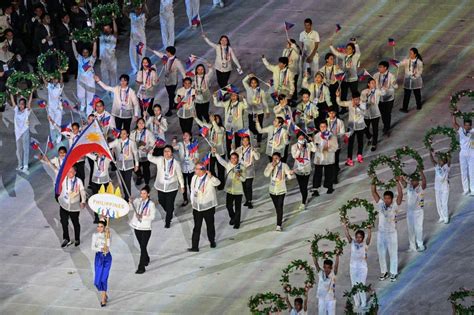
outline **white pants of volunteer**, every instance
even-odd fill
[[[95,82],[93,77],[89,77],[81,76],[83,77],[78,77],[77,82],[77,97],[80,103],[80,110],[85,111],[87,116],[92,113],[93,107],[91,104],[93,98],[95,94]]]
[[[377,250],[378,254],[381,273],[384,274],[387,272],[387,264],[386,259],[387,251],[389,256],[390,262],[390,274],[394,275],[398,274],[398,239],[397,232],[380,232],[380,230],[377,234]]]
[[[418,248],[423,247],[423,230],[424,210],[407,210],[407,221],[408,233],[409,243],[410,249],[416,250],[418,245]]]
[[[144,45],[144,46],[142,50],[143,54],[146,50],[146,38],[144,30],[139,32],[130,37],[129,49],[129,53],[130,61],[133,73],[137,73],[141,65],[141,59],[145,56],[140,56],[137,52],[137,46],[141,41]]]
[[[368,270],[367,265],[352,265],[351,263],[350,267],[350,271],[351,283],[353,287],[356,283],[361,283],[365,284],[366,282]],[[356,308],[361,307],[365,307],[366,305],[366,293],[364,292],[360,292],[362,293],[358,293],[353,296],[354,300],[354,304]]]
[[[116,86],[117,84],[117,61],[116,57],[111,57],[113,58],[105,58],[101,59],[100,69],[101,71],[101,81],[110,86]]]
[[[186,11],[188,19],[189,25],[190,27],[192,24],[192,18],[199,14],[200,1],[198,0],[185,0]]]
[[[162,42],[164,47],[173,46],[174,46],[175,38],[175,30],[174,32],[175,23],[174,14],[171,6],[171,11],[168,10],[164,12],[160,12],[160,22],[161,30]]]
[[[471,149],[470,152],[464,152],[468,150],[461,151],[459,156],[461,173],[462,183],[464,193],[468,193],[470,191],[471,195],[474,195],[474,149]]]
[[[321,315],[335,315],[336,313],[336,300],[327,300],[319,299],[318,303],[318,307],[319,311],[318,314]]]
[[[29,130],[27,130],[23,132],[23,133],[20,137],[16,137],[16,154],[18,162],[18,168],[22,167],[28,169],[29,158],[30,140],[30,134]]]
[[[57,126],[61,126],[62,122],[62,113],[61,109],[49,109],[48,107],[48,114]],[[60,143],[61,139],[61,135],[60,133],[52,123],[50,123],[50,138],[53,143]]]
[[[316,53],[311,63],[306,62],[306,56],[303,62],[303,67],[304,65],[303,72],[304,73],[305,73],[309,67],[311,70],[311,75],[313,78],[318,71],[319,69],[319,55],[320,54]]]
[[[436,205],[437,209],[440,219],[445,221],[449,220],[448,208],[449,190],[449,186],[443,187],[436,187],[435,185],[435,191]]]

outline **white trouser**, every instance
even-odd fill
[[[223,3],[225,2],[222,0],[213,0],[213,5],[216,6],[214,5],[218,5],[222,2]]]
[[[423,224],[424,214],[423,210],[407,210],[407,223],[408,231],[409,245],[411,249],[416,249],[416,247],[423,247]]]
[[[319,69],[319,55],[320,54],[316,53],[311,63],[306,62],[306,58],[308,57],[305,57],[303,64],[304,65],[303,72],[304,73],[306,72],[309,67],[311,71],[311,75],[313,78]]]
[[[29,158],[30,140],[30,134],[29,130],[26,130],[16,141],[16,154],[18,162],[18,167],[23,167],[27,169],[28,169]]]
[[[140,56],[137,52],[137,46],[141,41],[144,45],[144,46],[141,53],[145,53],[146,49],[146,37],[143,31],[143,34],[134,34],[136,35],[130,37],[129,50],[130,63],[132,68],[133,73],[139,72],[138,71],[138,70],[141,64],[141,59],[145,56]]]
[[[190,27],[192,24],[192,18],[199,14],[199,10],[200,4],[199,0],[185,0],[186,11]]]
[[[466,193],[471,192],[471,194],[474,194],[474,153],[461,151],[459,156],[461,173],[463,192]],[[469,150],[473,152],[474,150]]]
[[[435,187],[435,194],[437,210],[439,215],[440,219],[444,220],[448,220],[449,219],[448,208],[449,190],[449,186],[444,187]]]
[[[336,300],[327,300],[319,299],[318,304],[319,311],[318,314],[321,315],[335,315],[336,313]]]
[[[174,13],[172,12],[163,12],[165,13],[160,13],[160,22],[161,30],[162,42],[164,47],[173,46],[174,46],[175,39],[174,26],[175,26]]]
[[[111,57],[113,58],[105,58],[101,59],[100,69],[101,71],[101,81],[110,86],[116,86],[117,84],[117,61],[116,57]]]
[[[366,282],[368,270],[367,265],[359,265],[361,266],[351,264],[350,267],[350,271],[351,283],[353,287],[356,283],[361,283],[365,284]],[[360,292],[362,293],[358,293],[353,296],[354,300],[354,303],[356,307],[365,307],[366,305],[366,293],[364,292]]]
[[[80,111],[86,111],[87,116],[92,113],[93,109],[91,103],[93,98],[95,94],[95,82],[93,77],[83,77],[77,79],[77,97],[80,103]]]
[[[62,122],[62,112],[60,109],[50,110],[52,109],[48,110],[48,114],[52,119],[56,125],[57,126],[61,126]],[[52,123],[50,123],[50,138],[52,142],[54,142],[59,143],[61,139],[61,135],[60,133]]]
[[[381,273],[384,274],[387,272],[387,268],[386,257],[388,251],[390,262],[390,273],[394,275],[398,274],[398,241],[397,232],[380,232],[380,230],[377,234],[377,250],[378,254]]]

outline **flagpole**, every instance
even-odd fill
[[[264,80],[259,77],[255,75],[253,76],[263,83],[270,87],[272,86]]]
[[[71,124],[74,123],[74,119],[73,114],[71,109],[70,113],[71,119]]]
[[[202,35],[203,34],[204,34],[202,22],[200,18],[200,15],[199,17],[199,23]]]
[[[285,27],[285,31],[288,42],[290,40],[287,28],[286,29],[286,24]]]
[[[48,135],[48,137],[45,147],[45,154],[44,154],[45,156],[48,150],[48,144],[50,140],[50,135]]]

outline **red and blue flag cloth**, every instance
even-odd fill
[[[99,96],[95,95],[94,95],[90,103],[90,107],[91,105],[95,111],[95,107],[97,103],[97,102],[101,101],[101,98]]]
[[[139,42],[136,46],[136,50],[137,54],[141,56],[142,54],[143,56],[143,50],[145,46],[146,45],[142,42]]]
[[[72,127],[71,123],[66,123],[68,124],[61,125],[60,128],[61,132],[70,132],[72,131]]]
[[[82,64],[82,68],[84,72],[87,72],[90,68],[91,70],[91,66],[89,62],[89,61],[86,61],[86,62]]]
[[[234,139],[234,133],[232,129],[230,131],[226,130],[226,133],[227,139],[232,140]]]
[[[338,52],[345,53],[346,51],[346,46],[342,45],[343,46],[337,46],[336,49]]]
[[[209,128],[205,126],[204,126],[199,129],[199,133],[200,133],[202,137],[206,137],[209,131]]]
[[[370,73],[365,69],[358,74],[359,81],[363,81],[367,79],[369,77],[371,77]]]
[[[39,150],[40,146],[39,147],[39,142],[33,139],[30,143],[31,148],[34,150]]]
[[[336,80],[341,81],[344,79],[345,73],[346,72],[338,72],[340,73],[336,73],[335,76]]]
[[[112,133],[112,134],[115,138],[119,138],[120,136],[120,134],[121,130],[117,128],[113,128]]]
[[[242,129],[241,129],[237,131],[237,135],[241,138],[246,137],[250,137],[250,133],[248,128],[244,128]]]
[[[186,69],[192,68],[191,67],[195,62],[198,59],[197,56],[191,54],[187,59],[185,63],[186,67]]]
[[[142,99],[142,106],[144,110],[148,109],[151,104],[151,98],[144,98],[146,99]]]
[[[107,142],[97,121],[98,120],[93,120],[81,133],[72,144],[67,154],[62,163],[57,175],[55,185],[55,192],[58,196],[61,193],[62,183],[67,174],[70,169],[79,159],[88,154],[94,152],[107,158],[113,161],[113,157],[108,146]]]
[[[231,84],[231,85],[228,86],[226,90],[228,93],[235,94],[239,94],[240,91],[239,90],[237,87]]]
[[[47,145],[48,149],[54,149],[55,145],[54,144],[51,140],[50,136],[48,136]]]
[[[67,109],[71,109],[72,110],[74,108],[68,101],[63,99],[62,102],[62,104],[63,108]]]
[[[190,77],[191,78],[195,76],[195,74],[191,69],[189,72],[188,70],[185,74],[186,77]]]
[[[393,38],[388,38],[388,45],[393,47],[394,46],[396,45],[395,39]]]
[[[201,162],[203,166],[206,166],[210,164],[211,154],[210,152],[208,153],[202,158],[200,162]]]
[[[400,64],[400,61],[395,59],[390,59],[389,61],[389,65],[390,64],[398,68]]]
[[[290,130],[291,131],[296,134],[298,134],[301,130],[301,128],[294,123],[293,123],[289,126]]]
[[[295,26],[295,25],[296,24],[292,23],[286,21],[284,22],[285,30],[287,31],[291,29],[291,28]]]
[[[165,65],[168,61],[168,57],[165,53],[161,58],[162,64]]]
[[[193,141],[188,145],[188,150],[190,154],[193,154],[197,152],[198,150],[198,141],[197,139]]]
[[[336,24],[336,33],[340,31],[342,29],[340,24]]]
[[[110,122],[110,120],[111,116],[104,116],[100,121],[102,127],[106,127],[109,126]]]
[[[197,15],[193,17],[191,21],[191,23],[194,27],[194,25],[197,26],[201,24],[201,22],[199,16],[200,15]]]
[[[45,108],[47,107],[47,103],[43,100],[39,100],[38,99],[37,104],[40,108]]]
[[[156,141],[155,142],[155,147],[161,148],[162,147],[166,145],[166,141],[164,139],[157,137]]]

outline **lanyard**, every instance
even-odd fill
[[[77,177],[75,177],[73,178],[75,179],[71,180],[72,184],[71,187],[71,191],[69,189],[69,183],[70,179],[67,179],[66,182],[66,189],[67,193],[71,192],[75,190],[76,189]]]
[[[224,47],[221,45],[220,44],[220,49],[221,59],[222,61],[226,61],[230,60],[229,48],[228,46]]]
[[[282,128],[282,126],[280,126],[273,134],[271,140],[277,145],[281,144],[280,143],[280,135]],[[277,136],[276,140],[275,137],[275,136]]]
[[[197,75],[195,82],[195,85],[197,90],[202,91],[204,87],[205,90],[206,88],[205,75],[200,76],[202,77],[199,83],[199,76],[201,75]]]
[[[167,160],[165,158],[164,163],[164,168],[165,174],[167,174],[171,176],[173,175],[172,173],[174,169],[173,170],[174,158],[169,162],[169,166],[167,170],[166,167]]]
[[[251,146],[249,145],[247,149],[245,151],[243,155],[243,160],[249,162],[250,162],[250,156],[251,150]]]
[[[123,92],[121,89],[120,94],[121,103],[124,105],[128,103],[128,99],[129,89],[131,88],[127,87],[127,89],[125,91],[125,99],[122,98],[122,94]]]
[[[141,201],[140,208],[140,213],[141,215],[148,212],[148,207],[150,200],[151,199],[147,199],[146,203],[143,203],[143,201]]]
[[[410,59],[409,66],[409,71],[414,73],[415,69],[416,70],[418,58],[416,58],[413,62],[413,64]]]
[[[282,162],[279,162],[279,164],[276,169],[277,169],[277,171],[275,175],[272,174],[273,179],[282,180]],[[275,173],[275,167],[272,172],[273,173]]]
[[[170,59],[168,59],[167,66],[167,72],[171,72],[171,69],[174,62],[176,58],[174,57]],[[169,67],[168,65],[169,63]]]
[[[380,76],[379,77],[379,86],[380,88],[384,87],[385,84],[388,78],[388,74],[387,72],[384,76],[382,83],[380,85],[380,79],[382,75]]]
[[[333,134],[337,135],[337,117],[330,125],[330,129]]]
[[[199,183],[198,188],[198,190],[202,190],[200,191],[204,192],[206,179],[207,177],[207,172],[202,178]]]
[[[121,149],[120,153],[123,154],[124,152],[124,148],[127,156],[129,153],[129,139],[125,140],[127,141],[121,143]]]
[[[96,163],[98,169],[101,173],[104,172],[105,168],[105,156],[101,156]]]

